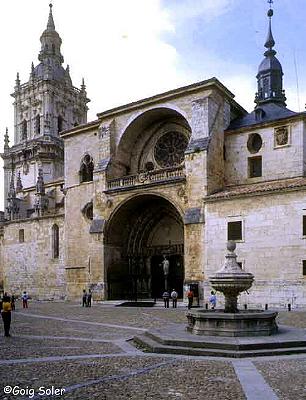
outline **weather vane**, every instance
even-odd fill
[[[271,21],[271,17],[273,16],[273,10],[272,8],[273,0],[268,0],[268,5],[269,3],[270,7],[267,14]]]

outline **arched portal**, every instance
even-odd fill
[[[130,199],[120,207],[110,219],[105,230],[104,256],[106,269],[108,288],[108,299],[155,298],[161,297],[166,285],[169,290],[176,289],[181,297],[183,293],[184,269],[184,229],[182,217],[177,210],[168,200],[156,195],[141,195]],[[169,262],[169,275],[165,276],[162,263],[165,255]]]

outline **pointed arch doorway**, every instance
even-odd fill
[[[183,293],[184,271],[184,227],[182,217],[174,205],[164,198],[156,195],[140,195],[128,200],[117,209],[108,222],[105,231],[104,254],[108,291],[108,299],[123,299],[146,298],[160,298],[167,284],[168,290],[176,289],[181,297]],[[165,256],[169,262],[169,272],[166,282],[162,263]]]

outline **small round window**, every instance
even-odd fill
[[[262,145],[262,139],[260,135],[256,133],[254,133],[249,136],[247,144],[247,147],[250,153],[256,153],[261,149]]]

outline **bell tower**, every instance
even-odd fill
[[[10,148],[6,140],[4,151],[1,155],[4,161],[5,185],[4,190],[5,206],[7,206],[7,200],[12,179],[19,177],[23,190],[35,187],[38,177],[42,177],[46,184],[63,178],[64,162],[63,140],[59,137],[61,131],[87,122],[87,103],[91,100],[87,98],[86,88],[83,79],[80,88],[73,87],[68,64],[65,69],[63,65],[64,58],[61,52],[62,40],[55,28],[52,10],[52,4],[50,4],[47,25],[40,38],[41,48],[38,56],[39,64],[35,66],[32,62],[28,83],[21,83],[18,72],[12,96],[14,100],[14,144]]]
[[[286,102],[285,92],[283,89],[283,73],[281,64],[275,56],[277,52],[272,48],[276,45],[272,33],[271,22],[273,14],[273,10],[271,7],[273,1],[269,0],[270,7],[267,14],[269,18],[269,25],[267,38],[265,44],[266,50],[264,54],[265,57],[259,67],[257,76],[258,90],[255,99],[255,103],[259,106],[266,103],[274,103],[286,107]]]

